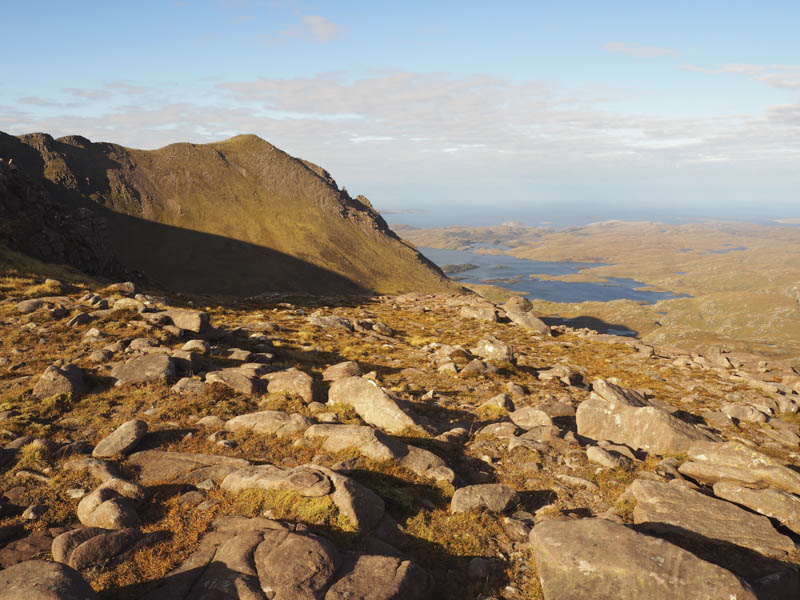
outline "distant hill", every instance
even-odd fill
[[[343,292],[366,291],[384,293],[448,291],[456,288],[434,264],[393,233],[364,196],[351,198],[322,167],[291,156],[255,135],[241,135],[222,142],[201,145],[181,143],[148,152],[108,143],[93,143],[79,135],[54,139],[43,132],[14,137],[0,132],[0,201],[0,234],[8,246],[47,260],[63,262],[93,274],[110,276],[137,273],[160,287],[182,292],[251,295],[272,291]]]

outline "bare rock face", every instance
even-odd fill
[[[635,524],[645,526],[649,531],[673,533],[707,542],[720,541],[751,549],[767,556],[783,556],[794,549],[794,543],[787,537],[778,533],[766,517],[753,514],[738,507],[731,503],[709,497],[685,487],[638,479],[632,483],[629,490],[636,501],[633,515]]]
[[[235,470],[250,465],[248,460],[223,456],[153,450],[147,450],[134,453],[128,457],[126,463],[139,471],[139,481],[145,486],[157,483],[182,483],[195,484],[210,478],[217,483],[221,481],[230,473]]]
[[[59,366],[51,366],[46,369],[38,381],[33,390],[33,397],[37,399],[41,399],[56,395],[64,394],[76,396],[85,393],[87,388],[83,371],[77,366],[70,364]]]
[[[639,394],[604,381],[596,381],[593,385],[593,391],[589,399],[581,403],[576,412],[577,429],[579,434],[595,440],[608,440],[658,454],[676,454],[687,451],[690,445],[697,441],[707,441],[713,439],[711,435],[674,417],[661,409],[654,406]]]
[[[269,382],[267,390],[270,393],[283,393],[300,396],[306,404],[314,401],[314,383],[312,378],[307,374],[295,368],[292,368],[287,370],[269,375],[267,378]]]
[[[121,425],[113,432],[99,443],[92,452],[92,456],[96,458],[107,458],[127,454],[132,451],[145,435],[148,429],[147,423],[141,420],[135,419],[127,422]]]
[[[348,573],[333,584],[324,597],[325,600],[348,600],[356,598],[375,600],[390,600],[394,599],[421,600],[429,597],[432,587],[432,579],[423,569],[411,561],[389,556],[362,555],[356,557]]]
[[[59,563],[41,560],[31,560],[16,564],[0,571],[0,597],[4,600],[99,600],[99,597],[77,571],[65,565]]]
[[[450,506],[450,513],[465,512],[475,508],[484,508],[498,513],[503,512],[512,506],[517,497],[516,491],[509,486],[501,484],[478,484],[457,489],[453,495]]]
[[[740,600],[756,600],[748,585],[726,570],[703,560],[683,549],[663,540],[638,533],[622,525],[602,519],[549,520],[536,525],[531,532],[530,538],[545,598],[549,600],[575,600],[587,598],[625,600],[681,598],[687,600],[705,600],[711,598],[720,598]]]
[[[682,464],[679,468],[680,473],[704,483],[714,484],[723,480],[732,480],[751,485],[764,485],[790,493],[800,495],[800,474],[785,466],[778,461],[739,442],[734,441],[721,443],[694,443],[688,449],[687,454],[691,460]]]
[[[800,535],[800,498],[792,494],[773,489],[752,489],[730,481],[721,481],[713,485],[714,494],[718,497],[746,507],[758,513],[775,519],[794,532]]]
[[[232,432],[243,431],[249,431],[256,434],[266,435],[289,436],[305,430],[311,425],[311,421],[304,416],[297,413],[289,414],[282,411],[261,411],[237,416],[231,419],[225,423],[225,429]]]
[[[111,374],[117,381],[116,386],[154,382],[168,382],[174,379],[176,375],[176,371],[173,358],[162,354],[150,354],[142,356],[136,356],[114,367]]]
[[[406,429],[420,426],[417,420],[400,408],[397,402],[393,399],[373,381],[357,377],[348,377],[336,381],[331,385],[328,397],[331,404],[339,403],[352,406],[362,419],[369,424],[382,429],[390,433],[399,433]]]

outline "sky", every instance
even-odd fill
[[[701,209],[722,215],[742,209],[779,216],[800,216],[800,1],[620,1],[504,2],[385,2],[246,0],[140,0],[136,2],[0,0],[5,51],[0,70],[0,130],[14,135],[42,130],[56,137],[71,134],[148,150],[181,141],[204,143],[253,132],[289,153],[322,165],[353,195],[363,193],[381,210],[443,211],[456,221],[460,210],[505,213],[603,208],[609,217],[635,206],[641,213]]]

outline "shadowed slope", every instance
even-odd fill
[[[129,269],[135,269],[175,290],[202,291],[212,282],[214,292],[250,294],[276,289],[315,291],[329,289],[320,273],[338,275],[337,281],[347,280],[356,288],[384,293],[443,291],[455,288],[438,269],[412,247],[398,238],[363,196],[353,199],[320,167],[292,157],[256,136],[244,135],[211,145],[175,144],[153,151],[135,150],[74,136],[57,139],[40,133],[14,137],[0,133],[0,157],[15,159],[34,179],[42,178],[49,194],[67,204],[108,209],[112,245],[117,259]],[[147,221],[176,228],[147,227]],[[302,273],[303,262],[318,269]],[[244,243],[224,245],[218,238]],[[239,274],[225,277],[229,269]],[[190,235],[191,231],[211,236]]]

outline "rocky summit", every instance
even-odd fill
[[[708,357],[543,321],[522,301],[498,305],[476,296],[453,293],[367,296],[287,294],[238,299],[178,295],[129,282],[109,283],[8,251],[7,273],[0,282],[0,599],[273,600],[277,599],[480,600],[677,599],[797,600],[800,591],[800,377],[792,364],[714,351]]]

